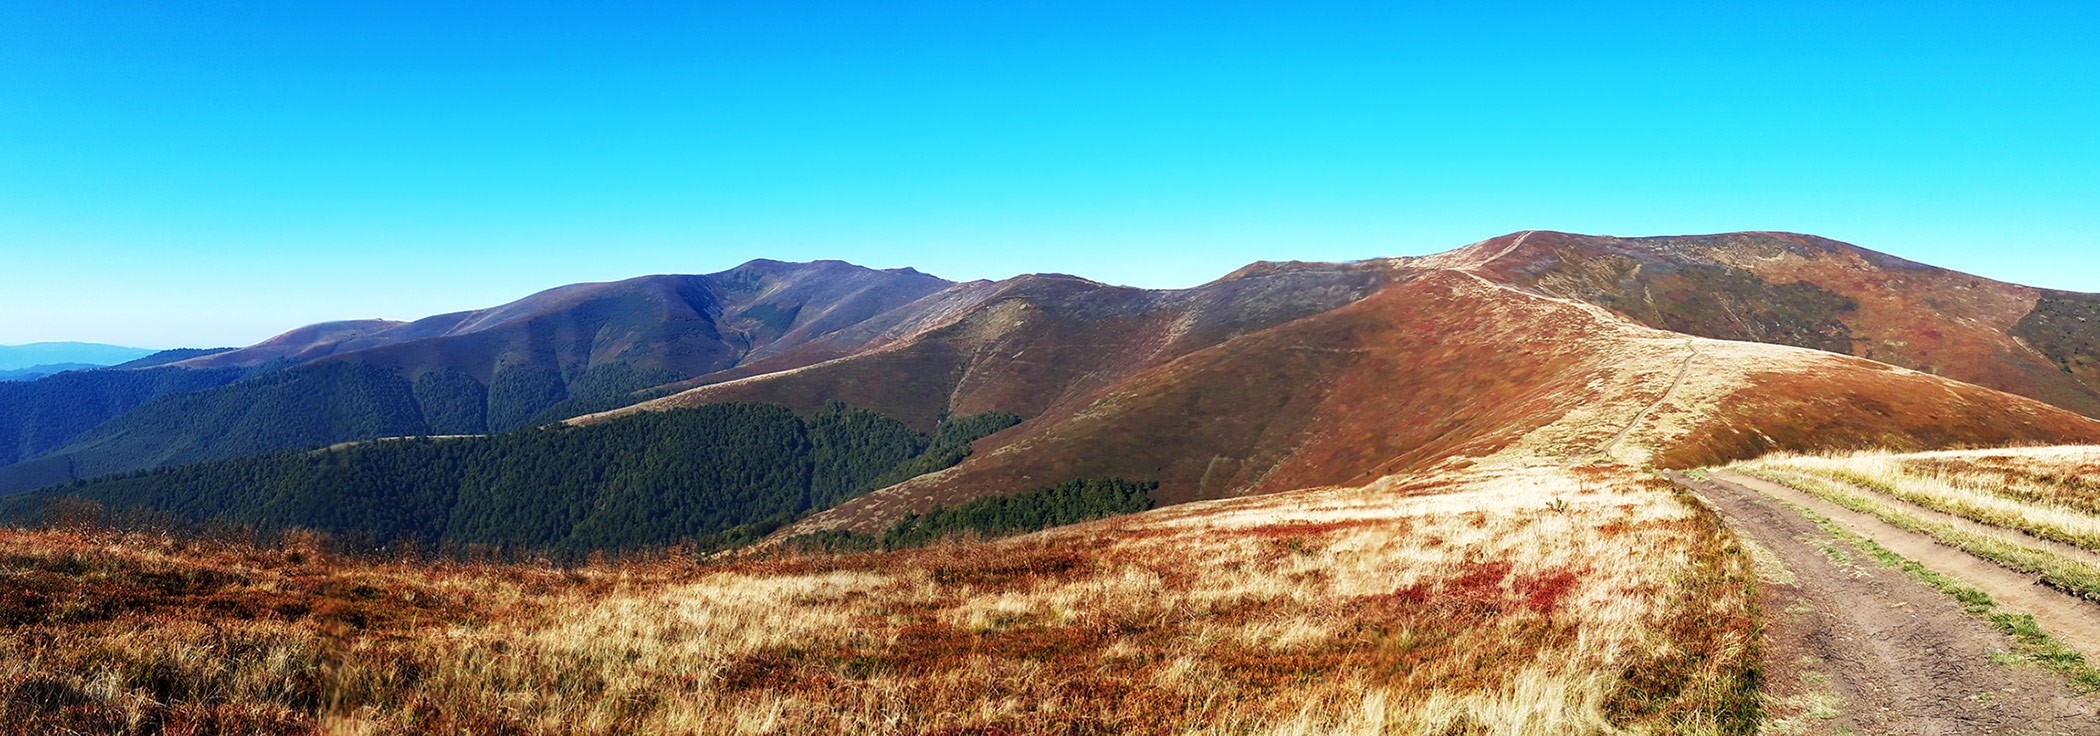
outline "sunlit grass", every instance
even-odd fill
[[[2094,551],[2100,551],[2100,512],[2090,511],[2100,500],[2100,493],[2063,480],[2068,473],[2009,472],[2003,467],[1968,468],[1944,455],[1913,456],[1872,453],[1858,453],[1834,457],[1790,456],[1767,457],[1746,466],[1811,474],[1847,483],[1927,508]]]
[[[2061,508],[2040,509],[2027,512],[1982,513],[1954,499],[1943,460],[1951,454],[1901,455],[1858,453],[1833,457],[1778,456],[1737,464],[1731,467],[1788,486],[1858,512],[1868,514],[1903,529],[1928,535],[1943,543],[2014,570],[2035,575],[2053,587],[2092,600],[2100,600],[2100,567],[2083,554],[2023,541],[2019,535],[1991,535],[1904,508],[1902,502],[2049,540],[2056,535],[2034,534],[2034,519],[2058,517]],[[1921,459],[1935,461],[1927,476],[1908,475],[1901,469]],[[1999,503],[2017,504],[1999,497]]]
[[[564,570],[519,566],[357,562],[310,550],[259,550],[137,536],[24,531],[0,534],[0,582],[8,628],[0,671],[11,723],[94,732],[585,733],[1458,733],[1745,732],[1756,719],[1757,687],[1750,562],[1706,514],[1654,479],[1623,470],[1536,468],[1470,474],[1433,483],[1385,484],[1188,505],[998,542],[953,543],[910,552],[829,556],[775,553],[698,566],[674,557]]]

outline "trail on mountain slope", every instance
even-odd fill
[[[1878,564],[1785,503],[1814,508],[1840,526],[1939,571],[1951,572],[2017,611],[2035,595],[2062,595],[2018,580],[2005,580],[1967,568],[1967,563],[1986,564],[1911,534],[1798,493],[1775,499],[1730,476],[1696,480],[1674,471],[1667,476],[1714,507],[1761,560],[1760,606],[1766,617],[1763,651],[1770,717],[1793,733],[2011,734],[2015,733],[2100,734],[2095,697],[2077,695],[2063,680],[2010,654],[2011,640],[1988,624],[1964,612],[1957,600]],[[2074,633],[2051,631],[2068,642]]]
[[[1485,266],[1517,250],[1535,231],[1527,230],[1518,235],[1512,244],[1501,251],[1482,262],[1479,266]]]
[[[1686,339],[1687,354],[1678,369],[1671,384],[1657,400],[1645,407],[1628,422],[1608,441],[1597,448],[1592,455],[1608,459],[1639,425],[1673,398],[1686,382],[1694,362],[1700,355],[1696,339]]]

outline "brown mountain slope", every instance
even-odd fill
[[[1436,258],[1449,265],[1469,265],[1490,278],[1603,305],[1650,326],[1695,335],[1800,346],[1851,354],[2038,399],[2091,416],[2100,416],[2100,373],[2093,358],[2100,355],[2100,318],[2100,297],[2018,286],[1925,265],[1824,238],[1786,233],[1755,232],[1705,236],[1622,238],[1536,231],[1494,238]]]
[[[1520,254],[1513,240],[1491,250],[1477,246],[1436,257],[1343,265],[1259,264],[1207,286],[1181,292],[1145,292],[1063,277],[1027,277],[980,288],[953,319],[898,338],[885,347],[812,365],[708,385],[631,409],[655,409],[736,400],[777,402],[807,411],[836,398],[930,426],[941,412],[1016,411],[1028,421],[981,444],[977,455],[959,467],[880,491],[806,522],[803,529],[843,526],[872,529],[905,512],[1084,477],[1113,476],[1160,481],[1159,499],[1174,502],[1365,482],[1445,463],[1552,463],[1602,460],[1683,465],[1752,456],[1769,450],[1880,446],[1914,448],[2030,441],[2100,440],[2100,424],[2045,404],[1877,362],[1793,347],[1696,338],[1645,327],[1608,310],[1494,280],[1502,258]]]
[[[764,401],[810,412],[830,399],[842,399],[930,429],[944,410],[960,414],[1000,410],[1046,419],[1083,407],[1090,397],[1148,368],[1245,333],[1327,311],[1365,297],[1395,276],[1395,271],[1373,265],[1301,264],[1259,272],[1237,274],[1190,290],[1156,291],[1110,286],[1070,276],[1034,275],[999,282],[962,284],[895,312],[910,318],[891,325],[870,320],[879,337],[846,330],[842,344],[816,340],[804,348],[701,379],[707,385],[624,410],[664,409],[727,401]],[[865,340],[880,346],[854,353],[841,347]]]
[[[1886,446],[1912,448],[2100,439],[2100,423],[2049,405],[1873,361],[1790,347],[1691,338],[1641,327],[1594,307],[1523,293],[1463,271],[1414,272],[1381,293],[1340,309],[1227,341],[1135,376],[1076,411],[1029,423],[959,468],[885,489],[808,521],[803,530],[841,526],[872,531],[906,511],[1081,477],[1112,476],[1158,480],[1160,500],[1172,502],[1371,482],[1381,477],[1451,464],[1531,464],[1605,461],[1686,466],[1754,456],[1772,450]]]

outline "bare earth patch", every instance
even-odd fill
[[[1770,715],[1766,733],[2041,734],[2100,734],[2099,700],[2078,694],[2064,680],[2012,653],[2015,643],[1991,625],[1965,611],[1959,601],[1878,563],[1873,557],[1796,510],[1740,484],[1673,474],[1674,479],[1713,505],[1738,533],[1769,549],[1795,580],[1791,584],[1766,577],[1758,603],[1765,616],[1764,656]]]

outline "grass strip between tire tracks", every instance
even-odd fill
[[[1922,519],[1837,488],[1818,477],[1762,470],[1747,470],[1748,474],[1807,493],[1853,511],[1868,514],[1905,530],[1927,535],[1940,542],[2015,571],[2036,576],[2049,587],[2089,601],[2100,602],[2100,569],[2050,553],[1964,531],[1944,523]]]
[[[1776,499],[1772,499],[1804,516],[1835,538],[1848,543],[1871,557],[1881,566],[1899,569],[1912,579],[1929,586],[1957,600],[1965,612],[1987,622],[2014,640],[2018,653],[2063,677],[2081,693],[2100,692],[2100,669],[2093,668],[2081,653],[2066,647],[2047,634],[2030,615],[2001,607],[1985,592],[1950,576],[1940,573],[1884,547],[1870,539],[1844,529],[1831,519],[1812,510]]]

